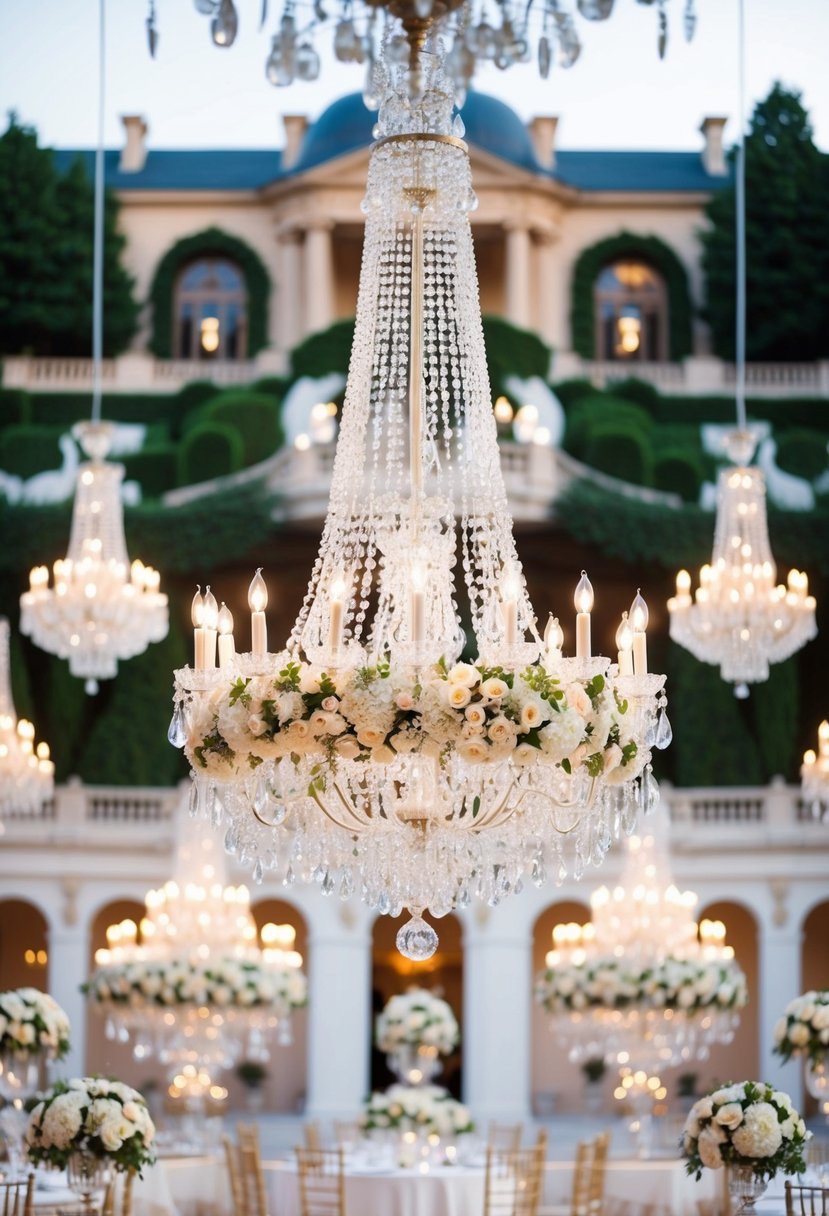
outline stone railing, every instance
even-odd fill
[[[597,388],[606,388],[616,382],[630,378],[642,380],[669,395],[730,395],[734,392],[735,372],[734,366],[717,358],[696,356],[687,358],[680,363],[597,361],[583,360],[572,354],[564,352],[554,357],[552,375],[554,380],[587,377]],[[829,397],[829,361],[806,363],[776,363],[748,364],[746,370],[746,384],[749,395],[761,397]]]

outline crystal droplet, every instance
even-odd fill
[[[90,678],[85,681],[84,688],[86,694],[90,696],[95,696],[99,690],[99,685],[97,679]]]
[[[691,42],[695,32],[697,21],[693,0],[688,0],[684,14],[684,33],[687,42]]]
[[[656,806],[660,797],[658,785],[649,766],[641,773],[639,789],[639,804],[642,811],[645,815],[650,814]]]
[[[459,112],[457,113],[453,119],[451,132],[453,136],[462,139],[466,132],[465,124]]]
[[[177,748],[182,748],[186,741],[187,736],[186,727],[186,721],[181,702],[177,702],[168,728],[167,737],[170,744]]]
[[[295,876],[292,864],[289,864],[282,884],[287,887],[293,886],[295,881]]]
[[[350,868],[345,868],[342,872],[340,883],[339,898],[343,901],[349,900],[354,891],[354,878],[353,873]]]
[[[207,816],[212,820],[212,816],[215,804],[216,792],[214,783],[209,782],[204,789],[201,800],[202,807]]]
[[[335,880],[329,869],[326,872],[321,884],[321,890],[322,894],[327,896],[333,894],[335,887]]]
[[[645,746],[650,749],[656,746],[658,731],[658,719],[652,716],[649,716],[645,732]]]
[[[661,710],[658,717],[655,745],[658,749],[663,750],[669,746],[672,741],[673,736],[671,724],[665,711]]]
[[[523,889],[523,880],[520,876],[515,882],[513,889],[513,893],[517,895],[520,894]]]
[[[549,76],[552,60],[549,37],[545,34],[540,37],[538,48],[538,67],[541,78],[546,80]]]
[[[197,818],[200,812],[200,786],[198,781],[194,779],[192,782],[188,798],[188,813],[193,818]]]
[[[405,957],[413,961],[423,961],[433,956],[437,949],[439,941],[436,931],[419,914],[414,913],[409,921],[401,927],[396,936],[396,943],[398,951]]]
[[[261,885],[264,878],[264,868],[261,859],[258,859],[254,867],[252,875],[253,882],[257,885]]]
[[[749,698],[750,693],[748,684],[744,682],[741,682],[734,685],[734,697],[741,700]]]
[[[210,822],[213,829],[217,830],[221,825],[224,814],[224,805],[217,791],[214,791],[214,796],[210,814]]]
[[[224,844],[225,851],[230,855],[234,855],[238,842],[238,837],[234,827],[230,827],[225,835]]]
[[[667,16],[663,8],[660,8],[659,15],[658,52],[660,60],[664,58],[666,53],[668,32]]]

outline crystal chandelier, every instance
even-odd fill
[[[105,1017],[105,1037],[131,1043],[137,1061],[154,1056],[180,1075],[195,1079],[188,1087],[191,1097],[210,1089],[216,1069],[229,1067],[239,1059],[268,1060],[270,1034],[276,1029],[279,1044],[292,1042],[291,1013],[306,1003],[307,988],[300,955],[294,948],[295,932],[291,925],[263,925],[260,946],[247,887],[225,885],[222,852],[211,834],[188,841],[182,827],[186,812],[181,810],[175,876],[160,889],[148,891],[140,925],[129,919],[107,927],[107,947],[96,952],[97,969],[84,989],[92,1006]]]
[[[77,423],[72,432],[88,459],[78,470],[67,558],[54,562],[52,587],[47,566],[35,566],[30,573],[30,589],[21,596],[21,631],[47,652],[69,660],[70,673],[86,680],[86,692],[96,694],[99,680],[115,677],[118,661],[131,658],[166,636],[168,629],[167,597],[159,591],[159,573],[137,560],[130,566],[125,543],[120,486],[125,468],[105,461],[112,445],[113,425],[101,421],[103,330],[104,188],[103,134],[105,81],[104,70],[104,0],[99,1],[99,61],[98,128],[94,178],[92,345],[92,397],[91,422]]]
[[[676,578],[676,595],[669,599],[670,636],[702,662],[720,666],[722,679],[733,684],[736,697],[748,697],[750,684],[768,680],[770,664],[786,660],[816,635],[815,600],[809,593],[806,573],[790,570],[786,586],[776,584],[776,569],[768,537],[765,484],[761,470],[749,466],[757,442],[747,425],[745,393],[746,335],[746,265],[744,63],[745,48],[743,0],[739,3],[739,141],[736,152],[735,199],[736,225],[736,429],[726,436],[723,450],[734,466],[719,473],[713,558],[700,572],[700,584],[692,598],[690,573],[681,569]]]
[[[25,719],[17,719],[12,693],[10,667],[10,629],[8,620],[0,617],[0,819],[38,813],[48,799],[52,796],[54,780],[54,767],[47,742],[34,745],[35,731],[33,724]]]
[[[354,343],[325,526],[307,594],[285,650],[267,652],[267,589],[260,570],[251,583],[252,649],[235,655],[230,614],[209,592],[193,599],[196,666],[177,671],[170,741],[185,748],[193,773],[192,805],[227,827],[226,844],[261,880],[266,869],[281,868],[287,883],[300,879],[346,898],[354,891],[383,914],[412,911],[397,944],[412,959],[433,954],[438,937],[420,914],[443,915],[477,896],[493,905],[531,876],[537,882],[600,862],[611,842],[658,796],[649,765],[651,748],[670,742],[662,676],[647,672],[647,607],[638,593],[618,632],[618,664],[591,653],[592,586],[584,573],[576,589],[575,656],[562,657],[563,631],[553,617],[540,637],[516,550],[501,471],[488,381],[468,210],[475,206],[466,145],[453,131],[453,87],[442,66],[439,41],[423,55],[416,103],[407,70],[389,65],[365,199],[366,231]],[[477,643],[477,658],[461,662],[466,639],[459,620],[461,604]]]
[[[679,891],[672,882],[667,847],[668,825],[666,820],[645,837],[631,836],[621,881],[612,891],[602,886],[591,895],[592,921],[587,925],[556,925],[553,935],[553,949],[546,957],[546,971],[536,979],[536,998],[551,1015],[552,1029],[574,1063],[601,1057],[611,1063],[650,1071],[708,1057],[711,1044],[731,1040],[747,997],[745,978],[726,942],[723,922],[704,920],[698,925],[693,918],[697,895]]]
[[[494,63],[500,70],[535,60],[540,77],[546,80],[555,65],[569,69],[581,55],[578,17],[596,23],[611,18],[615,0],[576,0],[575,6],[565,0],[529,0],[529,4],[503,0],[491,7],[485,0],[341,0],[330,11],[321,0],[314,0],[312,11],[298,12],[294,0],[287,0],[282,9],[265,66],[266,79],[275,86],[287,86],[297,81],[314,81],[319,77],[322,64],[316,45],[317,29],[328,22],[333,25],[333,52],[338,61],[362,66],[366,74],[364,93],[373,110],[379,106],[382,69],[378,64],[378,46],[389,37],[388,60],[399,65],[413,63],[429,29],[436,30],[448,45],[447,67],[459,104],[479,64]],[[225,49],[233,45],[239,29],[239,14],[234,0],[193,0],[197,11],[210,19],[210,33],[214,45]],[[657,14],[657,50],[662,59],[668,46],[668,10],[678,8],[681,0],[637,0],[641,4],[654,6]],[[686,40],[691,41],[696,27],[695,0],[684,0],[683,27]],[[159,39],[154,0],[150,0],[147,28],[150,53],[154,55]],[[262,0],[260,30],[268,20],[268,1]]]
[[[811,810],[815,818],[821,818],[829,804],[829,722],[823,720],[818,729],[818,752],[811,749],[805,751],[801,768],[801,788],[803,801]]]

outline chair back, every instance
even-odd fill
[[[234,1144],[227,1136],[224,1142],[234,1216],[267,1216],[267,1197],[262,1166],[258,1130],[255,1125],[237,1124],[238,1143]]]
[[[785,1204],[786,1216],[829,1216],[829,1190],[819,1185],[796,1185],[787,1180],[785,1184]]]
[[[484,1204],[484,1216],[536,1216],[541,1198],[546,1147],[546,1133],[541,1133],[535,1147],[527,1149],[497,1149],[490,1146],[487,1150]]]
[[[300,1202],[300,1216],[345,1216],[344,1154],[342,1148],[321,1149],[303,1148],[297,1147],[296,1152],[298,1169]]]
[[[319,1150],[322,1148],[322,1136],[319,1123],[315,1122],[306,1122],[303,1126],[303,1132],[306,1149]]]
[[[579,1143],[577,1147],[571,1198],[571,1216],[600,1216],[603,1206],[606,1175],[606,1164],[609,1145],[609,1133],[601,1133],[592,1141]]]
[[[34,1174],[30,1173],[26,1177],[13,1180],[0,1182],[0,1216],[32,1216],[33,1210]]]
[[[105,1190],[101,1216],[132,1216],[133,1198],[133,1186],[135,1171],[129,1170],[122,1174],[117,1174],[111,1178]]]
[[[492,1121],[489,1125],[487,1147],[501,1151],[515,1151],[520,1148],[523,1131],[523,1124],[504,1124]]]

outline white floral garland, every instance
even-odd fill
[[[424,1046],[434,1048],[441,1054],[449,1055],[458,1044],[460,1036],[458,1024],[453,1011],[446,1001],[423,989],[414,988],[404,993],[392,996],[376,1019],[375,1036],[379,1050],[390,1053],[403,1046]]]
[[[446,1090],[436,1086],[411,1087],[403,1085],[393,1085],[383,1093],[372,1093],[365,1103],[359,1121],[365,1131],[380,1130],[411,1131],[438,1134],[442,1139],[474,1132],[474,1123],[468,1108],[450,1096]]]
[[[821,1063],[829,1053],[829,990],[816,991],[811,990],[791,1001],[785,1008],[783,1016],[777,1022],[774,1030],[775,1052],[787,1061],[793,1056],[806,1056],[812,1064]]]
[[[593,1009],[677,1009],[691,1015],[711,1009],[730,1010],[742,1008],[747,1002],[748,996],[745,976],[736,961],[667,958],[653,964],[634,963],[612,957],[604,957],[577,964],[561,964],[542,973],[536,981],[535,994],[537,1002],[553,1015]]]
[[[66,1013],[50,995],[29,986],[0,993],[0,1052],[31,1055],[43,1052],[59,1058],[69,1050],[70,1024]]]
[[[789,1174],[804,1172],[803,1147],[811,1136],[788,1095],[763,1082],[743,1082],[725,1086],[698,1100],[691,1109],[685,1123],[683,1139],[688,1173],[700,1178],[703,1168],[719,1169],[728,1163],[750,1165],[758,1177],[772,1177],[779,1171]]]
[[[110,964],[100,967],[82,988],[92,1003],[135,1008],[150,1006],[165,1007],[188,1005],[243,1009],[269,1007],[282,1014],[307,1004],[307,980],[301,970],[230,958],[199,962],[177,959],[143,960]]]
[[[283,664],[277,676],[238,677],[189,702],[186,753],[194,771],[228,781],[268,760],[317,756],[334,768],[339,760],[366,760],[387,765],[399,754],[419,752],[441,759],[451,751],[470,764],[509,759],[521,766],[544,760],[572,772],[584,767],[591,776],[604,775],[609,784],[622,784],[638,776],[648,757],[646,749],[637,749],[632,712],[609,678],[600,675],[566,683],[538,662],[517,673],[465,663],[433,666],[414,684],[411,672],[397,673],[384,661],[370,667],[329,672],[284,654],[275,661]]]
[[[85,1077],[57,1083],[39,1099],[31,1112],[26,1137],[28,1155],[31,1161],[65,1168],[71,1155],[83,1149],[108,1160],[120,1171],[139,1170],[154,1159],[150,1147],[155,1134],[155,1128],[142,1095],[126,1084],[104,1077]]]

